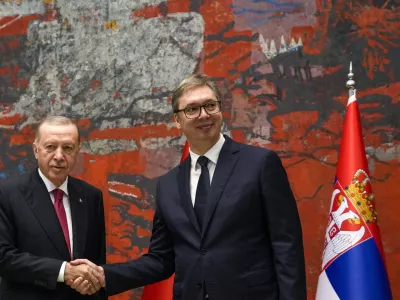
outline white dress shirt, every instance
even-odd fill
[[[63,191],[64,192],[63,197],[63,203],[66,214],[69,236],[70,240],[71,252],[72,254],[73,248],[73,242],[72,223],[71,210],[70,203],[68,195],[68,188],[67,190],[68,182],[68,176],[61,186],[57,187],[42,173],[40,169],[38,169],[39,174],[43,181],[49,193],[51,200],[54,206],[55,199],[52,191],[57,188]],[[57,282],[64,282],[64,274],[66,263],[64,261],[60,269],[59,275],[57,279]]]
[[[201,172],[201,166],[197,161],[200,156],[194,153],[189,149],[191,159],[190,182],[190,188],[191,200],[194,207],[195,202],[196,192],[199,179]],[[209,171],[210,179],[210,186],[212,181],[218,159],[225,140],[224,136],[221,133],[219,141],[203,155],[209,159],[207,166]]]

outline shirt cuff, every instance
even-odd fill
[[[64,275],[66,264],[67,263],[65,260],[61,266],[59,274],[57,280],[57,282],[64,282]]]

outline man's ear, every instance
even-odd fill
[[[36,159],[38,158],[38,148],[35,142],[32,144],[33,151]]]
[[[180,118],[178,114],[174,114],[174,117],[176,125],[178,129],[181,129],[180,120]]]

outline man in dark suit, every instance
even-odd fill
[[[111,295],[168,278],[175,272],[173,292],[174,300],[306,300],[305,268],[301,227],[297,207],[285,171],[277,154],[270,150],[238,143],[221,134],[222,117],[220,92],[214,82],[202,75],[193,75],[182,82],[173,94],[172,103],[177,125],[184,133],[190,145],[190,156],[174,169],[159,178],[157,186],[156,206],[149,252],[138,259],[123,263],[105,265],[97,268],[99,272],[104,271],[106,291]],[[71,262],[75,265],[83,263],[96,267],[87,260]],[[74,289],[76,283],[70,283]]]
[[[33,145],[34,154],[38,162],[38,168],[27,174],[0,184],[0,274],[2,278],[0,286],[0,300],[72,300],[85,299],[85,297],[66,285],[66,281],[79,278],[78,283],[86,283],[83,292],[91,290],[95,299],[107,299],[103,289],[95,293],[100,287],[100,283],[96,276],[101,276],[88,266],[72,266],[69,261],[76,258],[87,258],[98,264],[105,264],[105,227],[102,194],[100,190],[81,180],[68,176],[74,165],[79,151],[79,133],[76,124],[66,117],[49,117],[39,124]]]

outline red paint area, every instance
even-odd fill
[[[223,91],[230,90],[223,102],[223,114],[231,130],[232,137],[239,142],[248,142],[254,122],[251,112],[264,107],[268,112],[268,121],[271,128],[268,142],[252,139],[252,143],[271,148],[279,153],[286,168],[293,191],[298,202],[303,231],[307,269],[307,284],[309,300],[314,298],[321,265],[321,258],[337,159],[337,154],[341,141],[344,108],[347,102],[347,92],[345,86],[347,65],[320,66],[321,77],[313,77],[314,83],[304,81],[302,87],[310,91],[308,99],[293,98],[290,93],[294,86],[281,88],[268,77],[256,78],[256,75],[265,75],[268,71],[249,72],[250,68],[262,58],[256,32],[249,30],[237,30],[234,25],[235,17],[230,0],[218,1],[208,0],[197,6],[205,25],[203,54],[199,57],[198,70],[216,78]],[[362,119],[365,146],[375,150],[369,157],[372,185],[375,194],[380,227],[394,299],[400,298],[400,241],[398,237],[400,221],[397,214],[400,210],[398,185],[400,181],[399,156],[400,151],[399,130],[390,119],[390,111],[400,103],[400,80],[396,77],[399,60],[389,53],[398,47],[400,22],[399,9],[388,5],[380,7],[352,2],[352,6],[343,0],[337,2],[316,0],[316,22],[308,26],[298,26],[294,23],[289,35],[297,41],[300,37],[303,42],[303,54],[315,62],[325,60],[333,37],[347,36],[349,44],[363,42],[367,45],[358,58],[366,75],[362,82],[357,81],[361,77],[360,70],[355,74],[357,84],[361,87],[357,92]],[[141,182],[135,183],[109,180],[110,174],[142,176],[150,181],[155,179],[147,174],[154,164],[164,163],[161,155],[156,163],[147,157],[165,150],[161,149],[148,150],[143,147],[143,140],[177,138],[181,134],[178,129],[164,124],[135,126],[131,128],[99,129],[97,119],[77,119],[82,135],[81,140],[85,142],[107,140],[135,141],[139,150],[123,151],[106,155],[82,154],[75,175],[103,189],[105,204],[108,248],[113,249],[107,256],[108,262],[118,262],[141,256],[148,248],[132,247],[126,232],[132,232],[138,237],[150,237],[150,229],[140,225],[139,221],[151,222],[154,211],[150,206],[153,191],[142,187]],[[13,103],[6,98],[0,105],[0,127],[5,128],[2,148],[8,152],[0,161],[0,170],[7,170],[6,162],[25,159],[34,135],[33,126],[18,127],[27,120],[24,115],[9,114],[13,111]],[[53,20],[58,13],[49,7],[45,17],[36,15],[2,17],[0,21],[0,55],[5,56],[30,46],[24,41],[30,21],[37,20]],[[169,14],[190,12],[196,1],[182,0],[171,0],[155,6],[147,6],[131,12],[132,24],[139,19],[168,17]],[[21,76],[21,66],[14,62],[5,62],[0,68],[0,82],[7,82],[9,88],[24,89],[30,80]],[[138,218],[131,222],[123,222],[120,203],[126,203],[126,214]],[[127,292],[111,299],[140,299],[139,292]],[[334,31],[344,20],[349,23],[350,31],[340,32]],[[93,90],[102,89],[102,82],[95,80],[87,84]],[[122,201],[123,195],[137,195],[139,202],[133,205],[134,197]],[[390,80],[374,81],[381,73],[387,73]],[[60,81],[63,88],[68,88],[71,79],[65,78]],[[238,113],[243,113],[243,125],[237,126]],[[246,90],[250,85],[259,85],[258,89]],[[112,102],[121,98],[116,90]],[[326,109],[331,102],[336,104],[335,109]],[[24,150],[14,151],[13,147],[25,146]],[[334,96],[326,97],[327,91],[334,91]],[[302,101],[309,103],[300,108]],[[261,94],[273,95],[268,97]]]

